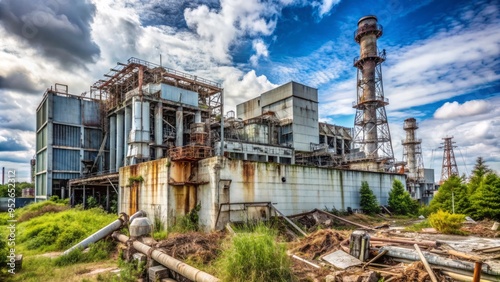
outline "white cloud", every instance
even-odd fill
[[[322,1],[314,1],[312,5],[313,7],[317,7],[318,11],[318,16],[321,18],[329,14],[332,8],[339,3],[340,3],[340,0],[324,0]]]
[[[251,56],[249,60],[252,65],[255,66],[259,63],[258,62],[259,58],[268,58],[269,54],[267,47],[267,46],[263,41],[262,39],[255,39],[257,40],[253,40],[252,45],[253,49],[255,52],[255,54]]]
[[[436,110],[434,114],[434,118],[441,119],[451,118],[458,117],[463,117],[475,115],[487,112],[492,109],[492,105],[488,104],[485,100],[472,100],[461,104],[455,101],[453,102],[448,102],[444,103],[441,107]]]

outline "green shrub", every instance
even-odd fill
[[[451,214],[446,211],[439,210],[435,213],[431,214],[428,219],[431,226],[440,232],[447,234],[464,234],[460,229],[464,220],[465,220],[465,215],[461,214]]]
[[[294,281],[295,279],[290,268],[291,264],[290,260],[286,253],[286,248],[284,244],[276,242],[276,232],[263,225],[258,225],[253,232],[249,232],[239,233],[231,239],[228,247],[224,250],[216,263],[216,268],[218,269],[220,278],[224,281]]]
[[[400,215],[408,215],[415,214],[418,210],[418,204],[412,199],[410,195],[405,189],[403,185],[399,180],[395,179],[393,183],[393,187],[389,193],[388,205],[390,210],[392,210],[395,214]]]
[[[380,209],[379,204],[376,197],[366,181],[363,181],[361,186],[360,193],[360,206],[364,212],[370,214],[379,213]]]
[[[428,217],[432,212],[432,210],[430,206],[422,205],[418,210],[418,215],[423,215],[424,217]]]

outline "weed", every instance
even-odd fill
[[[216,263],[216,267],[219,272],[219,276],[225,281],[295,281],[290,267],[291,263],[289,258],[286,253],[286,248],[284,244],[276,242],[276,231],[261,224],[251,228],[254,231],[240,233],[232,238],[228,246],[223,250],[219,259]]]
[[[418,232],[422,230],[424,228],[428,228],[432,227],[427,219],[409,226],[405,227],[406,232],[407,231],[411,231]]]
[[[101,241],[91,244],[88,252],[83,252],[81,248],[76,248],[67,254],[59,257],[54,260],[54,264],[57,266],[64,266],[78,263],[87,262],[95,262],[106,259],[114,248],[113,242],[109,241],[101,240]]]
[[[145,180],[144,179],[142,176],[132,176],[130,177],[129,178],[129,186],[132,186],[137,183],[141,183]]]
[[[198,220],[199,218],[198,213],[201,208],[201,204],[197,204],[194,209],[184,216],[181,216],[177,217],[175,224],[170,228],[170,231],[175,232],[183,233],[191,231],[198,231],[199,227],[198,224]]]

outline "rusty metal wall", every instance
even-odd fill
[[[120,168],[119,181],[119,212],[124,212],[128,214],[132,214],[139,210],[144,210],[148,214],[148,218],[154,222],[155,217],[166,224],[168,220],[169,207],[168,202],[168,177],[169,163],[168,159],[159,159],[153,161],[145,162],[140,164],[123,167]],[[142,175],[143,181],[136,183],[130,183],[130,177],[137,177]]]

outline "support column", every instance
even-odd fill
[[[110,202],[109,198],[110,196],[109,189],[109,185],[107,185],[106,188],[106,211],[108,211],[109,213],[110,209]]]
[[[83,206],[85,210],[86,204],[86,188],[84,184],[83,189]]]
[[[123,152],[124,132],[124,116],[123,111],[116,114],[116,143],[117,141],[116,148],[116,168],[118,171],[120,167],[123,166]]]
[[[183,133],[184,135],[183,128],[183,111],[182,107],[178,107],[176,113],[176,143],[175,145],[179,147],[179,146],[183,146]]]
[[[124,166],[128,166],[128,160],[127,156],[129,155],[128,148],[129,141],[130,139],[130,135],[132,120],[132,112],[131,107],[126,106],[124,112],[125,112],[124,119],[124,134],[123,138],[124,138],[123,144]]]
[[[154,124],[155,132],[155,142],[158,147],[156,149],[156,159],[159,159],[163,157],[163,148],[161,147],[163,144],[163,110],[162,103],[158,102],[155,107],[155,126]]]
[[[110,152],[109,169],[112,173],[116,171],[116,116],[112,116],[109,118],[110,134],[110,145],[109,143]]]

